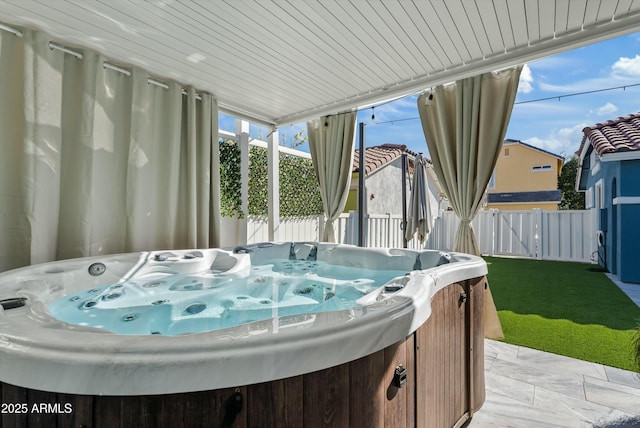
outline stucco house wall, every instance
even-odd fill
[[[400,146],[389,144],[367,148],[367,155],[373,158],[372,152],[380,155],[382,150],[388,152],[395,149],[399,151],[388,156],[398,156],[390,161],[376,161],[382,164],[368,165],[371,171],[367,173],[365,180],[366,204],[366,210],[368,214],[383,214],[402,215],[402,160]],[[435,180],[435,175],[429,165],[427,172],[429,187],[429,201],[433,220],[439,215],[439,209],[446,209],[446,199],[444,204],[442,191]],[[358,172],[353,172],[350,189],[344,212],[357,211],[358,207]],[[411,177],[408,172],[406,176],[407,208],[411,192]],[[355,170],[358,164],[353,164]],[[412,158],[416,154],[410,154]]]
[[[640,228],[638,224],[640,220],[640,203],[629,203],[636,199],[640,202],[640,160],[630,160],[628,161],[619,161],[601,162],[598,172],[588,177],[586,187],[588,206],[593,212],[595,223],[604,236],[604,245],[600,246],[599,252],[600,262],[609,272],[620,277],[623,282],[640,282],[640,265],[637,261],[640,248]],[[594,151],[591,156],[598,156]]]
[[[588,137],[598,138],[592,131],[598,131],[607,126],[614,127],[617,123],[624,122],[623,117],[613,121],[585,128],[585,136],[579,152],[581,163],[576,184],[577,190],[585,192],[586,209],[591,210],[596,228],[594,232],[594,240],[600,235],[604,238],[598,246],[598,260],[601,265],[624,282],[640,283],[640,264],[637,260],[640,252],[640,151],[630,150],[626,147],[622,152],[613,150],[599,154]],[[602,151],[602,143],[598,141],[598,148]],[[609,133],[599,133],[600,137]],[[638,130],[640,134],[640,121]]]
[[[388,213],[398,215],[402,215],[402,194],[401,190],[402,182],[402,172],[401,157],[394,160],[385,166],[374,171],[370,175],[366,177],[366,193],[367,209],[368,213],[384,214]],[[406,179],[407,199],[407,204],[410,193],[409,191],[410,181],[408,174]]]
[[[529,210],[535,208],[547,210],[556,210],[560,201],[560,193],[557,189],[557,180],[563,164],[563,160],[561,156],[550,153],[517,140],[505,140],[487,191],[487,202],[486,209],[519,210]]]

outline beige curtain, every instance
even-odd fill
[[[480,253],[471,223],[477,212],[501,150],[516,94],[522,66],[496,73],[488,73],[459,81],[453,85],[437,87],[433,90],[418,97],[418,108],[424,132],[435,172],[454,211],[461,220],[456,236],[454,250],[479,255]],[[504,337],[490,290],[485,295],[485,336],[493,338]]]
[[[510,117],[517,90],[521,66],[497,73],[488,73],[458,81],[453,85],[437,87],[429,93],[422,94],[418,99],[418,108],[434,170],[453,209],[461,221],[456,236],[454,250],[478,255],[479,251],[471,223],[477,212],[499,155]]]
[[[217,104],[213,95],[202,93],[199,101],[191,87],[184,96],[178,83],[167,81],[168,89],[149,84],[147,72],[133,67],[129,76],[104,67],[105,58],[92,51],[82,50],[82,59],[49,48],[50,37],[46,33],[24,29],[22,38],[0,31],[0,192],[0,271],[20,266],[59,259],[140,250],[204,247],[216,244],[219,228],[219,156],[211,141],[217,141]]]
[[[307,126],[310,150],[314,167],[319,184],[325,215],[327,219],[323,230],[322,241],[336,242],[334,227],[334,222],[343,211],[345,206],[349,190],[352,172],[355,137],[356,111],[324,117],[320,119],[307,122]]]

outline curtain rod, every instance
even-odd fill
[[[128,77],[132,75],[131,71],[121,66],[116,65],[105,61],[102,66],[106,69],[110,69],[117,72],[121,73]],[[152,84],[166,90],[170,89],[168,84],[159,80],[152,78],[147,79],[148,84]],[[198,100],[202,99],[201,95],[196,93],[194,97]],[[183,95],[187,95],[189,93],[183,88],[181,91]]]
[[[54,49],[71,55],[77,58],[78,60],[83,59],[83,54],[77,51],[72,50],[52,41],[50,41],[48,45],[50,49],[54,50]]]
[[[203,98],[199,95],[201,94],[196,93],[195,95],[195,99],[201,101],[202,99]],[[182,94],[184,95],[188,95],[188,92],[184,89],[182,89]]]
[[[148,83],[159,87],[166,90],[169,90],[169,85],[164,82],[161,81],[153,78],[148,78]],[[188,95],[188,92],[184,89],[182,87],[181,91],[182,95]],[[201,100],[203,98],[198,94],[196,92],[195,97],[197,100]]]
[[[84,56],[81,52],[68,48],[53,41],[48,42],[49,49],[56,50],[72,55],[78,59],[83,59]],[[130,78],[132,72],[126,68],[105,61],[103,63],[103,67],[123,74]],[[20,30],[0,22],[0,30],[4,30],[13,34],[18,37],[23,37],[23,32]],[[152,78],[147,78],[148,83],[162,88],[166,90],[169,90],[169,85],[159,80]],[[202,100],[201,95],[196,93],[195,96],[196,100]],[[182,89],[182,94],[187,96],[187,90]]]
[[[157,80],[153,78],[148,78],[147,80],[148,84],[151,84],[159,87],[163,89],[168,90],[170,89],[169,85],[161,81]]]
[[[23,35],[22,31],[6,25],[2,23],[0,23],[0,29],[4,30],[13,34],[18,37],[22,37]]]
[[[127,69],[122,67],[105,61],[104,63],[103,61],[103,68],[112,70],[120,73],[126,75],[124,76],[130,77],[131,75],[131,71]]]

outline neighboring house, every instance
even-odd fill
[[[496,208],[502,210],[529,210],[535,208],[547,210],[557,210],[561,199],[561,192],[558,188],[558,178],[564,161],[563,157],[530,145],[518,140],[507,139],[503,142],[503,147],[487,189],[487,204],[486,209]]]
[[[594,238],[598,243],[599,264],[625,282],[640,283],[640,264],[637,259],[640,252],[640,228],[638,224],[640,220],[640,113],[638,113],[594,125],[583,129],[584,134],[578,154],[580,163],[576,179],[576,190],[585,192],[585,206],[594,213],[595,223]]]
[[[383,214],[402,215],[402,154],[407,153],[408,162],[407,183],[407,207],[411,190],[410,187],[411,175],[413,171],[413,160],[417,154],[409,149],[404,145],[392,144],[385,144],[365,148],[365,172],[366,210],[368,214]],[[431,214],[434,219],[438,216],[439,209],[443,209],[442,202],[444,195],[439,185],[432,167],[427,167],[427,174],[429,182]],[[359,150],[355,150],[353,171],[349,195],[345,208],[345,212],[358,210],[359,160]]]

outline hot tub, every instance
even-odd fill
[[[193,418],[212,420],[214,425],[242,426],[289,420],[292,426],[355,425],[406,426],[454,426],[467,420],[484,401],[482,308],[486,263],[476,256],[427,250],[365,249],[336,243],[262,243],[226,249],[154,251],[77,259],[37,265],[0,274],[0,374],[3,402],[26,403],[27,414],[12,414],[11,418],[33,418],[32,405],[45,401],[62,414],[80,424],[95,426],[109,414],[120,423],[155,426],[154,418],[177,418],[171,426],[200,425]]]

